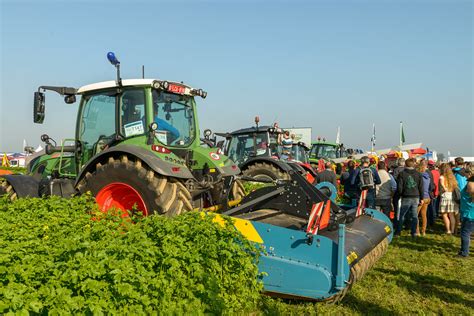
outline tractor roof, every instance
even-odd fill
[[[107,81],[95,83],[83,86],[78,89],[77,93],[80,94],[85,93],[91,91],[99,90],[116,87],[116,81],[112,80],[111,81]],[[151,86],[154,81],[161,81],[158,79],[123,79],[122,82],[122,86],[126,87],[129,86]],[[186,87],[185,94],[191,94],[189,93],[192,88],[187,85],[178,82],[168,81],[169,83],[178,85]]]
[[[314,145],[318,145],[316,144],[322,145],[326,145],[335,147],[339,146],[338,144],[329,142],[319,141],[315,141],[310,144]]]
[[[234,135],[235,134],[244,134],[257,132],[257,129],[254,125],[253,127],[240,129],[232,132],[228,134]],[[267,132],[270,127],[271,129],[271,126],[259,126],[258,131],[259,132]]]

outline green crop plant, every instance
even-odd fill
[[[20,199],[8,204],[4,197],[0,202],[0,314],[16,313],[25,314],[151,314],[161,312],[176,314],[191,313],[195,314],[251,311],[256,309],[262,287],[258,277],[257,262],[257,250],[230,225],[220,226],[214,223],[211,216],[203,216],[198,213],[190,213],[174,218],[155,216],[130,219],[118,217],[111,212],[104,214],[98,211],[90,196],[86,195],[78,198],[68,199],[53,197],[45,199]]]

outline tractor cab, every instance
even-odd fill
[[[119,93],[114,81],[98,83],[80,88],[77,93],[82,95],[76,131],[76,138],[81,147],[79,160],[83,165],[92,157],[118,143],[137,145],[143,147],[155,144],[163,149],[157,151],[162,154],[168,154],[172,152],[181,159],[185,159],[185,149],[192,147],[199,146],[199,135],[198,126],[195,115],[195,102],[193,89],[182,84],[175,83],[153,79],[133,79],[122,81]]]
[[[269,126],[263,126],[261,127],[254,127],[241,129],[225,135],[227,140],[224,148],[224,153],[232,160],[238,164],[242,164],[251,158],[258,157],[272,157],[278,159],[282,152],[281,147],[278,143],[278,134]]]
[[[342,145],[340,144],[326,142],[324,138],[323,141],[319,140],[317,142],[313,142],[310,152],[310,158],[319,160],[320,159],[329,160],[333,160],[339,158],[346,157],[347,155],[346,151]]]
[[[308,153],[309,149],[303,142],[299,142],[294,144],[293,143],[291,152],[290,159],[297,162],[305,164],[309,164],[309,160]]]

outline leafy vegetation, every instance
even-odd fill
[[[256,249],[228,225],[222,227],[212,222],[211,218],[194,213],[171,219],[161,216],[153,216],[132,221],[128,218],[123,219],[112,214],[90,213],[95,207],[89,196],[69,200],[53,197],[46,199],[20,199],[12,203],[3,200],[0,205],[0,315],[8,312],[61,313],[90,313],[147,314],[161,310],[176,314],[190,313],[199,314],[205,313],[242,312],[255,310],[260,297],[261,286],[256,265]]]
[[[248,194],[260,188],[271,185],[273,184],[264,183],[258,182],[246,181],[244,182],[243,183],[244,189],[246,194]]]
[[[172,219],[158,216],[144,218],[122,219],[110,214],[97,213],[89,196],[67,200],[54,197],[47,199],[21,199],[12,203],[0,200],[0,314],[14,313],[131,314],[146,314],[166,311],[171,314],[235,313],[239,314],[302,315],[328,314],[341,315],[393,315],[416,314],[471,315],[474,305],[474,263],[472,259],[458,259],[454,257],[459,247],[459,237],[441,235],[442,227],[439,223],[434,233],[416,239],[406,236],[395,239],[387,253],[363,279],[355,284],[341,304],[337,305],[276,299],[260,295],[261,288],[255,263],[256,249],[230,228],[217,226],[208,218],[192,213]]]

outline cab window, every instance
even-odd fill
[[[122,93],[120,102],[121,116],[121,134],[127,138],[130,137],[144,134],[146,130],[145,123],[145,89],[130,89],[132,90],[127,90]]]
[[[155,133],[156,139],[163,144],[170,146],[176,146],[180,147],[189,146],[194,140],[196,129],[193,110],[193,105],[194,101],[193,97],[154,90],[153,93],[153,117],[158,127]]]
[[[86,96],[84,98],[83,109],[82,109],[78,137],[83,146],[83,153],[86,160],[100,151],[104,149],[108,142],[112,141],[115,137],[115,92],[108,92],[106,93],[97,94]]]

